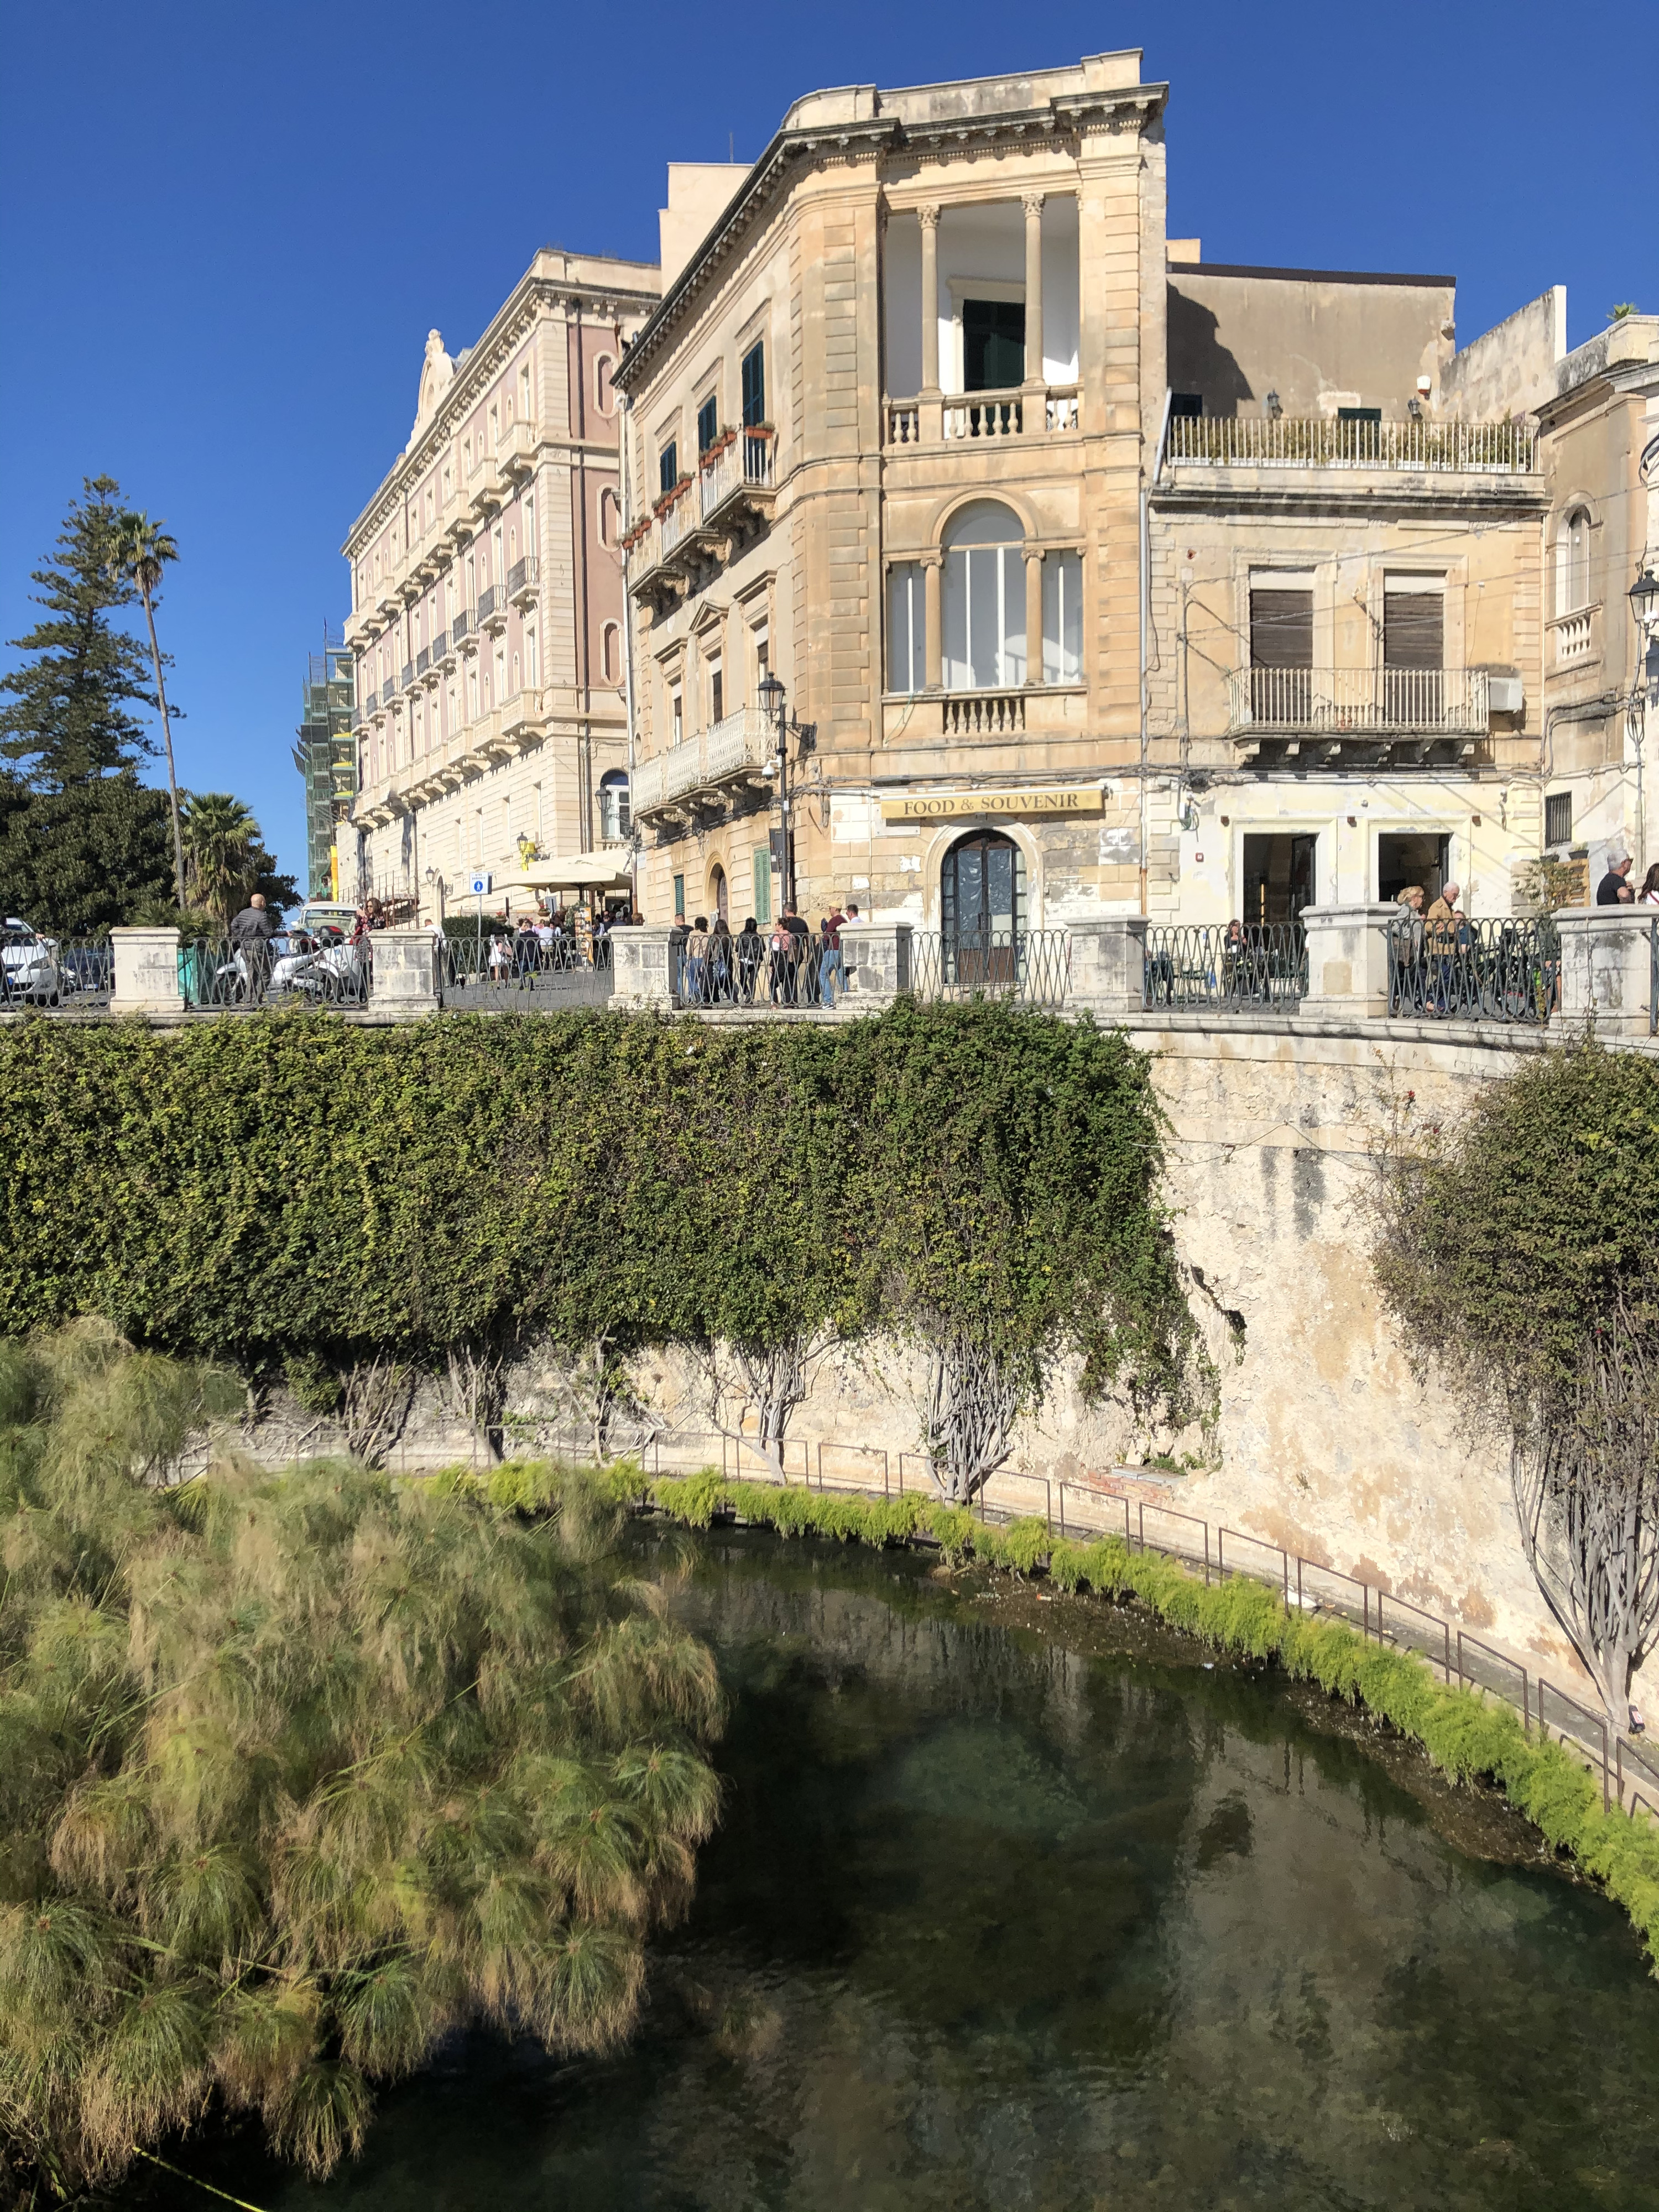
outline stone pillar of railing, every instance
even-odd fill
[[[442,1004],[442,954],[435,933],[431,928],[390,928],[374,933],[369,942],[373,963],[370,1002],[375,1010],[400,1018],[415,1018],[437,1012]]]
[[[1114,915],[1071,921],[1066,926],[1070,947],[1066,1004],[1092,1013],[1097,1021],[1114,1024],[1143,1011],[1147,919],[1139,915]]]
[[[1655,923],[1652,909],[1610,906],[1558,912],[1553,918],[1561,945],[1561,1012],[1565,1024],[1582,1029],[1593,1026],[1600,1035],[1619,1037],[1650,1035],[1653,1025]]]
[[[632,925],[613,927],[608,937],[613,963],[613,1003],[629,1008],[671,1010],[675,1001],[669,942],[674,932],[668,925]]]
[[[842,924],[840,933],[848,1003],[874,1012],[911,988],[913,926],[907,922],[861,921]]]
[[[111,1010],[113,1013],[167,1014],[183,1011],[184,1000],[180,982],[179,956],[181,933],[176,928],[118,927],[112,929],[112,960]]]
[[[1401,914],[1398,904],[1364,904],[1306,908],[1298,917],[1305,933],[1308,980],[1300,1010],[1305,1014],[1367,1018],[1386,1018],[1389,1006],[1389,927]]]

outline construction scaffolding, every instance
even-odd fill
[[[343,868],[336,849],[339,825],[346,820],[358,789],[357,744],[353,731],[353,656],[325,624],[324,651],[309,654],[307,675],[302,694],[302,718],[292,757],[305,784],[307,833],[307,889],[313,899],[355,894],[355,884],[342,886]]]

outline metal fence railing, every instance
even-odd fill
[[[723,935],[694,932],[672,944],[672,963],[676,1003],[682,1007],[740,1006],[764,1008],[835,1008],[845,991],[844,959],[839,949],[830,947],[820,934],[758,930]]]
[[[367,941],[354,945],[333,931],[313,936],[295,933],[280,934],[265,943],[240,944],[227,937],[188,940],[180,944],[178,955],[179,987],[186,1008],[220,1011],[246,1009],[268,1005],[347,1006],[367,1005],[371,990],[372,945]]]
[[[1430,1016],[1468,1020],[1538,1024],[1547,1023],[1560,1000],[1560,932],[1551,919],[1471,921],[1460,917],[1448,925],[1403,916],[1389,927],[1389,1012],[1394,1017]]]
[[[1381,1646],[1419,1656],[1445,1682],[1505,1701],[1519,1711],[1526,1730],[1560,1742],[1582,1759],[1601,1788],[1605,1804],[1659,1820],[1659,1747],[1610,1732],[1602,1713],[1456,1625],[1382,1588],[1263,1540],[1151,1499],[1138,1498],[1091,1483],[1006,1471],[992,1477],[975,1502],[981,1521],[1041,1517],[1056,1537],[1120,1535],[1131,1548],[1175,1558],[1211,1583],[1241,1575],[1279,1591],[1289,1610],[1344,1620]],[[914,1491],[938,1498],[925,1456],[791,1438],[785,1455],[785,1468],[811,1486],[886,1497]],[[640,1456],[650,1474],[689,1473],[717,1463],[726,1479],[771,1480],[761,1455],[726,1435],[670,1432],[653,1441]]]
[[[112,950],[110,940],[55,939],[6,930],[0,960],[0,1011],[90,1011],[107,1007],[112,985]]]
[[[1070,936],[1066,930],[1003,930],[991,928],[969,932],[915,932],[910,941],[910,994],[918,1000],[950,1001],[994,999],[1033,1006],[1060,1006],[1067,1000],[1070,981]]]
[[[442,951],[441,986],[446,1006],[454,1009],[533,1011],[571,1005],[599,1005],[609,1001],[613,988],[612,947],[603,935],[593,941],[591,956],[574,937],[561,933],[547,940],[527,932],[510,936],[500,933],[447,936]]]
[[[1294,1010],[1308,986],[1305,933],[1299,923],[1258,925],[1160,925],[1147,928],[1143,968],[1143,1005],[1148,1009],[1212,1011],[1225,1013],[1259,1013],[1270,1009]]]

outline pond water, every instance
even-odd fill
[[[363,2157],[319,2189],[264,2160],[247,2135],[196,2142],[175,2155],[196,2174],[270,2212],[1138,2212],[1138,2208],[1389,2209],[1659,2206],[1659,1992],[1619,1911],[1540,1863],[1535,1839],[1506,1814],[1454,1799],[1407,1754],[1376,1758],[1348,1722],[1269,1674],[1196,1664],[1200,1656],[1124,1615],[942,1583],[911,1557],[718,1534],[704,1543],[684,1606],[720,1650],[734,1698],[720,1759],[729,1796],[689,1921],[658,1943],[650,2008],[627,2055],[610,2063],[556,2063],[533,2047],[472,2038],[383,2100]],[[122,2196],[129,2207],[212,2201],[161,2177]]]

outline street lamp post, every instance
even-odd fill
[[[781,891],[784,914],[793,913],[794,906],[793,859],[788,783],[787,740],[788,725],[786,715],[786,687],[769,668],[757,690],[760,705],[775,730],[781,842]]]

